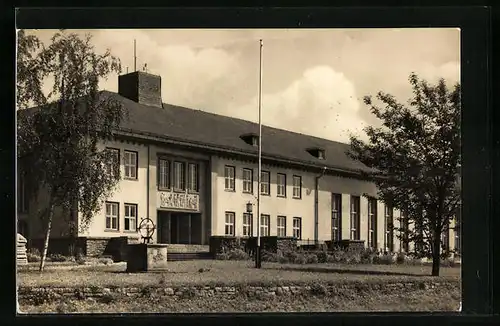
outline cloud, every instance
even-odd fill
[[[263,95],[262,114],[263,124],[278,128],[285,129],[337,141],[348,142],[350,132],[358,134],[365,125],[358,115],[360,104],[357,99],[354,84],[341,73],[334,71],[330,66],[315,66],[305,71],[300,79],[294,81],[281,91],[276,93]],[[235,110],[233,114],[239,118],[258,122],[258,98],[254,97],[249,103]]]
[[[231,89],[237,87],[237,83],[240,76],[236,73],[241,69],[238,54],[234,54],[219,48],[210,47],[198,48],[187,45],[161,45],[151,38],[148,33],[134,30],[130,33],[117,33],[113,31],[101,31],[94,39],[94,43],[111,48],[113,53],[121,54],[122,67],[125,73],[127,66],[130,73],[133,69],[133,44],[132,39],[137,39],[137,70],[141,70],[146,63],[148,71],[162,76],[162,100],[165,102],[189,107],[216,110],[216,106],[220,103],[224,103],[227,99]],[[117,76],[110,76],[107,81],[101,83],[102,88],[113,91],[117,91]],[[128,57],[122,54],[131,53]]]
[[[458,82],[460,82],[460,62],[451,61],[440,65],[436,67],[436,66],[429,64],[424,65],[419,72],[418,75],[422,78],[433,84],[437,82],[440,78],[444,79],[449,87]]]
[[[422,29],[304,30],[300,29],[280,30],[167,30],[91,30],[96,51],[101,53],[109,48],[113,54],[120,57],[124,73],[132,71],[134,63],[133,40],[137,39],[137,67],[140,71],[146,62],[148,71],[162,76],[162,100],[167,103],[179,105],[257,122],[259,67],[259,49],[257,39],[264,38],[264,46],[263,124],[339,141],[347,141],[350,131],[358,132],[364,125],[376,125],[380,123],[361,101],[363,95],[374,95],[379,91],[391,93],[402,102],[406,102],[411,93],[408,76],[413,71],[431,83],[442,77],[451,85],[460,79],[459,31],[448,29]],[[117,92],[118,75],[110,75],[108,79],[101,82],[101,88]],[[44,42],[56,31],[43,31]],[[75,31],[83,35],[86,31]]]

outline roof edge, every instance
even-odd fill
[[[250,158],[255,158],[256,153],[252,151],[243,151],[236,148],[220,146],[219,145],[190,141],[183,139],[153,133],[134,130],[126,128],[121,128],[114,133],[117,135],[126,136],[139,139],[159,141],[163,143],[169,143],[184,146],[204,149],[206,150],[228,154],[239,155],[246,156]],[[315,169],[324,169],[325,167],[332,172],[351,175],[351,176],[365,180],[366,179],[365,175],[370,172],[357,169],[346,169],[324,164],[315,164],[305,161],[292,159],[285,157],[263,153],[262,158],[267,160],[274,161],[278,163],[284,163],[300,165]]]

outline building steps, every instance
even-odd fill
[[[213,259],[212,253],[208,252],[177,252],[171,253],[173,252],[168,252],[167,255],[167,261],[181,261],[200,260],[204,260]]]
[[[167,250],[168,254],[173,253],[208,253],[209,251],[209,246],[207,245],[203,245],[189,244],[191,245],[183,244],[167,244]]]

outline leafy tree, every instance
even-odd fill
[[[407,105],[400,104],[391,94],[379,92],[377,98],[383,106],[376,106],[369,95],[364,98],[364,103],[369,106],[371,111],[382,123],[381,127],[368,127],[364,129],[370,141],[366,142],[351,136],[348,154],[351,158],[358,160],[375,171],[369,175],[378,187],[378,194],[383,201],[402,211],[406,218],[407,225],[414,225],[413,232],[403,226],[397,229],[399,238],[415,242],[415,254],[420,257],[425,256],[433,259],[432,276],[438,276],[441,256],[441,235],[448,230],[449,221],[453,219],[460,204],[460,135],[461,89],[458,83],[450,91],[442,78],[435,86],[418,78],[417,74],[410,74],[409,81],[413,90],[413,95]]]
[[[116,157],[109,152],[98,149],[99,142],[113,137],[113,132],[126,116],[126,111],[116,100],[99,92],[98,87],[99,80],[106,77],[113,72],[119,73],[121,69],[120,62],[107,51],[103,54],[97,54],[92,44],[90,34],[81,39],[77,34],[60,31],[53,36],[50,44],[46,47],[34,36],[21,31],[18,35],[19,50],[18,55],[18,79],[17,83],[18,105],[18,162],[29,183],[30,197],[46,191],[49,197],[48,206],[40,211],[41,217],[46,227],[45,238],[39,270],[43,271],[50,235],[55,207],[61,207],[66,212],[76,208],[82,214],[77,224],[82,231],[88,226],[92,218],[101,208],[103,199],[110,195],[120,178]],[[52,87],[46,96],[42,90],[42,85],[49,80],[53,81]],[[27,108],[32,103],[35,107]]]

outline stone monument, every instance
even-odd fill
[[[17,244],[16,248],[17,254],[17,264],[20,265],[25,265],[28,263],[27,256],[27,252],[26,248],[27,240],[25,237],[18,233],[17,234]]]
[[[138,228],[143,242],[138,244],[128,244],[127,261],[127,272],[131,273],[136,272],[159,271],[167,269],[167,244],[152,244],[150,243],[156,227],[151,219],[145,217],[141,222]]]

